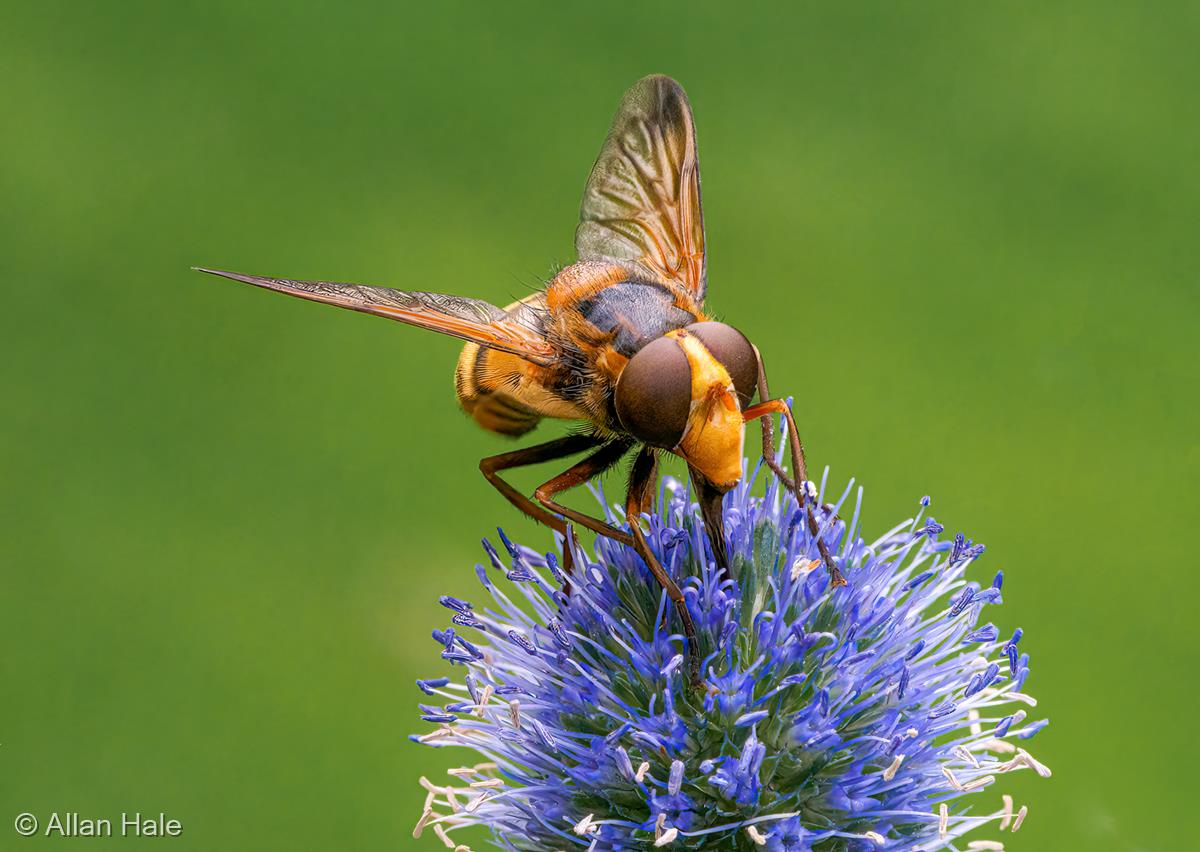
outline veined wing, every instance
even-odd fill
[[[695,130],[690,106],[682,87],[668,76],[654,75],[641,80],[625,94],[586,186],[575,242],[579,260],[617,260],[638,262],[683,287],[699,305],[706,291],[706,259]]]
[[[518,321],[505,310],[482,300],[427,292],[405,291],[381,287],[332,282],[304,281],[253,276],[211,269],[196,268],[201,271],[301,298],[388,318],[474,342],[493,349],[511,353],[537,364],[548,366],[557,362],[559,353],[538,330]]]

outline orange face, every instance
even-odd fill
[[[734,384],[728,371],[695,336],[680,330],[668,334],[681,348],[689,363],[691,375],[691,404],[683,436],[673,451],[682,457],[702,473],[720,490],[727,491],[741,480],[745,423]]]

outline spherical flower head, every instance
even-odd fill
[[[1004,639],[991,623],[980,623],[987,608],[1001,604],[1001,575],[985,588],[963,576],[984,549],[959,535],[949,539],[924,510],[869,543],[859,533],[861,489],[850,503],[851,483],[834,506],[818,495],[819,534],[833,553],[849,585],[833,589],[792,492],[769,482],[759,498],[750,475],[723,502],[731,572],[717,571],[697,508],[682,484],[665,478],[655,513],[642,519],[651,548],[683,590],[698,636],[702,683],[690,682],[683,632],[671,605],[633,548],[600,537],[591,555],[576,549],[574,574],[565,577],[556,560],[500,537],[506,558],[485,541],[491,567],[476,567],[488,605],[444,597],[453,624],[433,634],[443,657],[463,675],[417,682],[427,696],[423,718],[439,727],[414,739],[434,747],[463,746],[474,754],[443,784],[421,779],[429,794],[414,835],[433,831],[452,849],[456,830],[473,824],[488,828],[496,846],[516,850],[766,849],[800,852],[807,850],[941,849],[971,830],[1016,831],[1027,812],[991,790],[1003,773],[1025,768],[1049,776],[1049,770],[1018,745],[1046,725],[1026,718],[1028,655],[1020,650],[1021,630]],[[994,840],[976,840],[971,848],[1002,849]]]

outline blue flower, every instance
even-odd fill
[[[1026,720],[1028,662],[1019,631],[1005,639],[983,614],[1001,602],[1001,575],[984,588],[963,575],[984,550],[960,534],[949,541],[924,509],[870,543],[859,532],[861,488],[849,503],[853,482],[824,514],[820,534],[835,555],[849,585],[831,590],[815,544],[792,496],[771,479],[757,498],[752,475],[727,496],[724,505],[732,578],[717,575],[698,511],[680,483],[665,478],[656,513],[646,519],[652,549],[683,589],[697,629],[704,683],[689,683],[683,638],[673,609],[632,548],[599,538],[591,555],[579,550],[568,594],[556,559],[499,537],[506,557],[485,541],[491,567],[476,567],[488,605],[443,597],[452,625],[433,634],[443,656],[463,676],[417,681],[423,693],[443,703],[422,705],[423,718],[439,727],[414,739],[430,746],[467,748],[473,755],[444,785],[422,779],[429,796],[413,836],[432,830],[452,848],[457,828],[483,825],[501,848],[516,850],[762,849],[801,852],[805,850],[941,849],[978,827],[1017,830],[1026,813],[1004,795],[1002,808],[972,807],[1005,772],[1027,768],[1047,777],[1050,771],[1018,744],[1046,724]]]

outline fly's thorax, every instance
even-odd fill
[[[578,304],[579,312],[614,353],[628,359],[650,342],[695,321],[695,315],[676,306],[674,294],[666,287],[658,283],[636,280],[625,280],[602,289]]]

